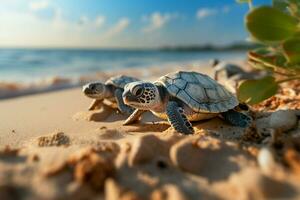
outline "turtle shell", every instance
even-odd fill
[[[120,76],[116,76],[112,77],[105,82],[105,85],[110,85],[120,88],[124,88],[125,85],[132,82],[139,81],[140,81],[140,80],[133,77],[131,77],[123,75],[118,75]]]
[[[235,107],[239,104],[237,98],[220,84],[208,76],[197,72],[193,72],[177,71],[179,72],[170,73],[160,78],[156,83],[161,84],[166,88],[170,95],[175,97],[182,101],[195,111],[197,112],[210,113],[216,113],[225,112]]]

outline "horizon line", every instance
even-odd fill
[[[52,49],[73,50],[166,50],[192,48],[204,48],[209,47],[218,49],[219,48],[225,48],[232,47],[236,45],[245,45],[243,46],[255,45],[255,43],[251,43],[243,41],[238,41],[223,45],[218,45],[210,43],[204,44],[197,44],[177,45],[166,45],[155,47],[107,47],[87,46],[0,46],[0,49],[38,49],[43,50]]]

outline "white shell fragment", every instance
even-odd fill
[[[272,113],[269,119],[269,124],[270,128],[281,131],[287,131],[293,128],[297,125],[297,122],[298,120],[295,112],[291,110],[280,110],[273,113]]]
[[[259,166],[261,169],[263,173],[268,174],[272,174],[272,173],[276,166],[276,164],[272,151],[268,148],[262,148],[259,152],[257,159]]]

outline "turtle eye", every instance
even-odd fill
[[[133,93],[135,96],[139,96],[142,95],[143,91],[144,90],[140,87],[137,87],[133,89]]]
[[[96,86],[95,84],[92,84],[90,87],[91,90],[95,90]]]

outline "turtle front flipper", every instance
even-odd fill
[[[124,125],[128,125],[132,124],[138,120],[139,120],[140,116],[145,112],[147,111],[143,110],[135,109],[137,110],[133,110],[135,111],[127,118],[123,124]]]
[[[221,115],[224,119],[226,121],[233,125],[245,128],[246,127],[250,126],[252,122],[252,119],[248,116],[244,114],[234,110],[229,110],[229,111],[222,113],[221,114]]]
[[[122,113],[127,114],[131,114],[134,110],[134,109],[124,104],[124,102],[122,96],[123,90],[121,89],[116,89],[114,94],[115,96],[118,108],[121,112]]]
[[[102,105],[103,101],[103,99],[99,100],[100,99],[94,99],[92,103],[90,105],[88,109],[88,110],[92,111],[90,110],[94,110]]]
[[[177,132],[185,134],[193,134],[194,132],[194,130],[191,123],[189,121],[183,112],[182,106],[181,108],[176,101],[171,101],[167,104],[167,108],[166,110],[168,118],[169,121],[172,126]]]

